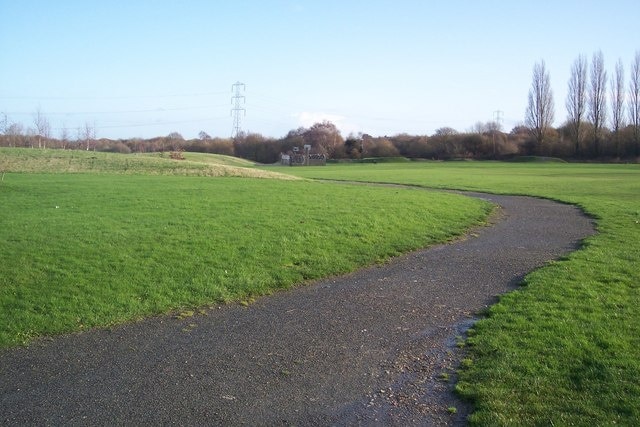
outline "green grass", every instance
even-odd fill
[[[64,174],[7,173],[0,189],[0,346],[19,345],[37,337],[114,324],[170,310],[187,310],[220,302],[243,301],[309,280],[347,272],[410,250],[453,238],[471,225],[483,221],[491,207],[485,203],[455,195],[413,190],[329,184],[292,180],[160,176],[86,173]]]
[[[328,160],[328,163],[332,164],[341,163],[361,163],[366,164],[389,163],[404,163],[412,161],[405,157],[368,157],[370,158],[354,159],[346,159]]]
[[[548,162],[563,163],[568,163],[564,160],[559,158],[539,156],[519,156],[509,160],[512,162],[530,163],[533,162],[550,163]]]
[[[487,205],[456,196],[419,191],[306,182],[170,175],[207,175],[211,160],[181,162],[127,155],[0,149],[0,173],[7,172],[0,186],[0,346],[9,346],[27,342],[34,337],[108,325],[178,308],[189,314],[195,307],[221,301],[244,300],[317,277],[340,273],[437,240],[445,240],[485,217]],[[546,197],[579,205],[597,220],[599,234],[587,240],[583,249],[529,275],[520,289],[503,297],[471,331],[457,391],[476,405],[470,423],[480,425],[640,425],[640,167],[636,165],[590,165],[547,163],[448,162],[413,162],[400,164],[361,164],[300,168],[267,168],[271,171],[313,178],[371,181]],[[52,174],[22,174],[15,171],[46,171]]]
[[[215,154],[192,152],[182,152],[183,157],[188,161],[209,164],[230,166],[239,167],[254,167],[255,162],[231,156]],[[158,158],[165,158],[169,157],[169,154],[165,153],[151,153],[143,155]]]
[[[0,174],[4,172],[61,173],[91,173],[165,175],[206,176],[210,177],[227,176],[263,178],[291,179],[290,176],[259,170],[251,167],[253,163],[227,156],[198,153],[185,153],[185,160],[172,160],[167,153],[139,154],[123,154],[77,150],[45,150],[25,148],[8,148],[0,147]]]
[[[476,406],[470,422],[477,425],[640,425],[640,165],[604,165],[588,164],[461,162],[451,163],[427,162],[404,165],[371,165],[329,166],[322,168],[299,168],[292,172],[305,177],[403,183],[441,188],[452,188],[512,194],[526,194],[559,200],[579,205],[596,219],[599,233],[586,241],[583,249],[529,275],[521,288],[503,297],[474,328],[468,341],[469,359],[465,361],[457,388],[461,395],[472,400]]]

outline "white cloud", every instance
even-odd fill
[[[320,112],[301,112],[292,114],[298,121],[298,126],[306,127],[307,128],[315,124],[326,120],[334,124],[339,129],[343,136],[345,136],[352,132],[356,133],[361,130],[356,124],[349,122],[345,116],[330,113]]]
[[[329,121],[333,123],[337,126],[343,121],[346,120],[344,116],[329,113],[319,112],[303,112],[299,113],[295,113],[294,115],[298,120],[299,126],[309,127],[316,123],[324,121]]]

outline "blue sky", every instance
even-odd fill
[[[0,111],[27,127],[33,126],[33,113],[39,108],[49,120],[56,137],[65,126],[73,136],[76,128],[90,122],[100,138],[154,137],[178,131],[186,138],[195,138],[201,129],[213,136],[228,137],[232,132],[231,102],[233,82],[245,83],[246,115],[242,117],[242,129],[275,137],[284,136],[289,130],[328,118],[345,134],[359,131],[377,136],[401,133],[428,134],[445,125],[465,132],[477,122],[493,120],[496,109],[503,112],[505,131],[523,121],[533,64],[544,58],[550,75],[556,104],[556,126],[564,122],[566,89],[571,64],[578,55],[602,50],[609,75],[619,57],[624,61],[626,75],[635,52],[640,49],[640,1],[634,0],[588,1],[441,1],[323,0],[241,1],[0,0]]]

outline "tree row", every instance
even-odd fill
[[[640,50],[636,53],[631,65],[628,87],[625,82],[624,64],[618,59],[610,79],[604,65],[604,57],[601,51],[594,53],[590,62],[585,55],[579,55],[571,66],[566,103],[567,119],[559,134],[553,127],[555,108],[549,73],[543,60],[534,65],[531,87],[529,93],[525,121],[535,142],[535,151],[556,152],[563,157],[584,158],[627,158],[640,156]],[[567,147],[565,139],[569,139],[572,147]],[[558,143],[562,143],[563,147],[557,147]]]

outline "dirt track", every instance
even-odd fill
[[[29,347],[0,351],[0,424],[5,425],[290,425],[430,425],[463,424],[469,409],[451,393],[452,381],[442,381],[442,372],[452,374],[460,354],[454,342],[472,322],[476,313],[496,301],[496,296],[514,288],[526,273],[578,247],[580,240],[594,232],[592,222],[573,207],[535,198],[477,195],[502,206],[496,225],[474,231],[467,239],[402,256],[389,263],[264,298],[247,307],[236,305],[216,307],[186,318],[159,317],[107,330],[99,330],[37,342]],[[449,405],[459,408],[455,416],[446,412]]]

